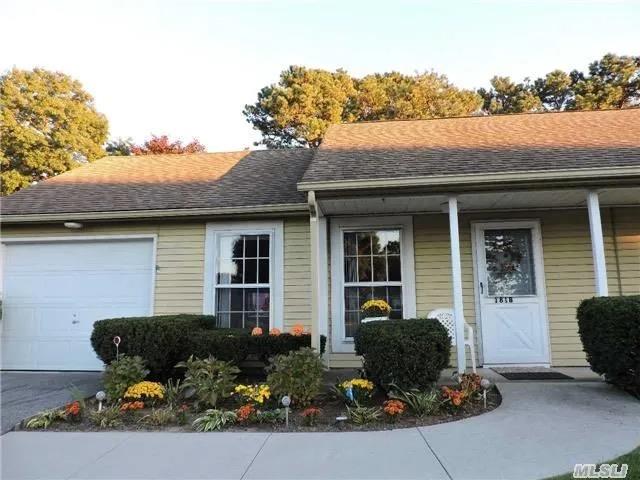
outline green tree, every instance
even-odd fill
[[[502,114],[532,112],[538,111],[542,109],[542,103],[534,91],[533,87],[527,77],[522,83],[516,83],[512,81],[510,77],[506,77],[494,76],[490,81],[492,87],[488,90],[479,88],[478,93],[483,99],[483,109],[487,112],[493,114]]]
[[[108,155],[113,156],[127,156],[132,155],[132,149],[134,148],[134,144],[133,140],[129,137],[125,138],[119,138],[109,141],[106,146],[105,149]]]
[[[92,97],[84,90],[79,82],[64,74],[37,68],[33,70],[13,69],[0,77],[0,161],[2,169],[2,194],[6,195],[35,181],[64,172],[88,161],[92,161],[104,155],[103,145],[107,139],[108,123],[106,117],[95,110]]]
[[[550,111],[560,111],[566,108],[574,98],[573,83],[571,76],[567,73],[561,70],[555,70],[548,73],[545,77],[539,78],[534,82],[534,91],[542,103],[545,110]]]
[[[605,55],[600,59],[590,64],[588,74],[576,71],[571,72],[575,97],[567,108],[579,110],[589,110],[615,108],[625,108],[640,105],[640,56],[620,56],[610,53]]]
[[[281,148],[303,146],[317,147],[330,124],[351,120],[349,104],[355,93],[353,81],[346,72],[339,70],[333,72],[296,66],[292,66],[281,73],[279,83],[261,88],[256,104],[246,105],[243,112],[248,122],[261,131],[263,138],[260,143],[270,148]]]
[[[449,82],[446,76],[431,72],[413,75],[405,75],[395,72],[380,74],[373,74],[356,81],[357,90],[354,115],[356,121],[379,120],[408,119],[422,119],[468,115],[480,109],[483,100],[473,91],[459,89]]]
[[[467,115],[477,111],[483,102],[475,92],[457,89],[445,76],[431,72],[414,75],[406,75],[395,72],[368,75],[360,79],[353,78],[341,69],[334,72],[293,66],[282,72],[278,84],[265,87],[258,93],[258,100],[255,104],[246,106],[244,111],[247,121],[262,133],[262,144],[270,148],[277,148],[301,146],[318,147],[328,127],[333,123],[373,120],[414,119]]]

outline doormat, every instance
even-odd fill
[[[509,380],[572,380],[574,378],[559,372],[551,371],[496,371],[494,368],[494,371]]]

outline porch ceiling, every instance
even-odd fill
[[[457,195],[461,211],[510,210],[566,208],[586,208],[586,191],[582,189],[556,189],[552,190],[479,192]],[[441,213],[448,198],[446,194],[420,195],[383,195],[377,196],[368,196],[318,199],[319,207],[325,215],[353,215],[376,214]],[[599,190],[600,206],[623,206],[640,205],[640,186],[635,187],[613,188]]]

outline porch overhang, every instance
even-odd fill
[[[396,193],[380,190],[375,194],[357,195],[345,192],[341,196],[327,195],[323,192],[315,192],[315,200],[317,207],[327,216],[387,214],[417,214],[442,213],[450,195],[457,195],[460,211],[465,212],[498,211],[502,210],[521,211],[540,209],[580,209],[587,208],[586,191],[598,191],[600,207],[633,206],[640,205],[640,182],[635,185],[594,189],[572,187],[536,189],[495,189],[491,191],[470,191],[464,192],[448,191],[417,194]]]
[[[627,178],[624,182],[609,182],[593,178],[594,185],[562,185],[549,182],[545,185],[540,184],[530,188],[510,186],[504,188],[462,189],[447,188],[423,190],[388,188],[369,189],[357,191],[352,190],[310,191],[309,196],[312,201],[313,214],[325,218],[342,217],[438,214],[448,213],[450,236],[452,277],[451,284],[457,334],[462,339],[464,320],[464,308],[462,297],[458,215],[475,212],[508,212],[520,211],[524,214],[541,210],[568,209],[584,210],[589,222],[592,242],[596,295],[608,295],[607,274],[600,212],[602,208],[640,206],[640,179],[632,181]],[[466,367],[466,358],[464,342],[457,342],[458,372],[463,373]],[[327,263],[326,246],[322,249],[313,247],[318,257],[318,264]],[[327,272],[323,272],[319,277],[325,284]],[[319,318],[326,314],[326,310],[318,309]],[[325,223],[320,238],[326,238]]]
[[[566,169],[535,171],[522,171],[462,174],[456,175],[440,175],[369,179],[355,179],[309,182],[300,182],[297,186],[298,190],[322,192],[328,195],[334,195],[350,191],[365,194],[378,191],[382,189],[390,193],[400,191],[415,193],[429,191],[433,192],[448,191],[484,190],[489,189],[548,188],[553,185],[565,187],[580,187],[599,188],[611,185],[640,184],[640,166]]]

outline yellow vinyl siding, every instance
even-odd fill
[[[298,323],[304,325],[307,331],[311,331],[311,295],[310,234],[310,224],[308,218],[293,218],[284,220],[284,326],[287,331],[294,325]]]
[[[166,222],[149,224],[131,223],[87,224],[80,230],[69,230],[60,225],[44,225],[2,226],[2,238],[21,237],[36,237],[71,236],[157,234],[157,261],[154,311],[156,315],[176,313],[203,313],[205,221],[196,222]],[[284,304],[285,327],[301,322],[310,329],[310,303],[309,299],[310,277],[309,224],[307,217],[301,218],[288,218],[284,220],[284,275],[285,281]]]
[[[552,364],[558,366],[581,366],[587,364],[579,337],[576,316],[576,309],[580,301],[595,294],[594,277],[588,216],[586,210],[568,210],[564,211],[540,211],[462,215],[460,221],[460,234],[464,305],[466,321],[476,329],[473,266],[471,248],[471,222],[507,219],[540,219],[542,238]],[[423,215],[414,217],[417,311],[419,316],[425,316],[431,309],[452,306],[448,219],[446,215]],[[640,208],[602,208],[602,215],[610,295],[619,295],[618,274],[624,295],[640,294]],[[613,236],[612,211],[615,222],[617,257]],[[477,347],[479,337],[475,335]],[[451,362],[455,365],[455,354]]]

